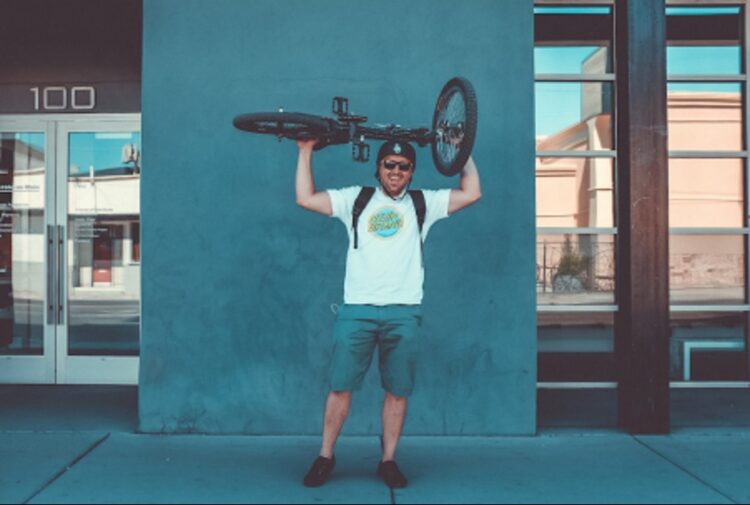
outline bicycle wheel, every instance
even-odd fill
[[[233,123],[235,127],[241,130],[256,133],[273,135],[293,139],[309,139],[314,138],[327,139],[332,130],[330,121],[322,117],[309,114],[285,112],[263,112],[243,114],[234,118]]]
[[[432,144],[432,154],[435,165],[439,172],[447,176],[452,176],[460,172],[466,163],[471,153],[475,139],[477,124],[477,100],[473,86],[466,78],[456,77],[446,83],[438,98],[433,118],[432,128],[435,134]]]

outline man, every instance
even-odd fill
[[[320,486],[328,480],[335,465],[334,446],[349,412],[353,390],[358,390],[369,367],[376,345],[379,349],[379,368],[385,395],[382,412],[382,457],[377,473],[390,488],[406,487],[407,481],[394,459],[407,411],[407,399],[412,393],[419,342],[417,332],[420,325],[423,277],[422,244],[432,224],[476,202],[481,196],[479,174],[471,157],[462,171],[459,189],[420,192],[423,196],[408,191],[415,170],[416,154],[413,146],[402,142],[386,142],[380,148],[376,162],[376,175],[379,185],[369,197],[361,196],[362,187],[351,187],[340,190],[316,191],[311,166],[314,141],[298,141],[299,153],[296,177],[296,196],[298,205],[308,210],[341,219],[347,227],[350,239],[346,270],[344,304],[339,310],[334,331],[335,339],[331,369],[330,390],[326,403],[321,451],[303,481],[309,487]],[[353,217],[358,199],[366,202],[354,228]],[[418,210],[421,206],[424,221],[419,223]]]

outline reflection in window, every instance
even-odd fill
[[[536,86],[536,138],[538,151],[578,150],[612,150],[612,115],[613,105],[612,84],[603,82],[581,83],[539,82]]]
[[[566,157],[579,151],[614,151],[612,119],[614,110],[613,57],[613,10],[611,6],[551,6],[535,8],[535,73],[539,76],[535,90],[536,116],[536,143],[537,261],[537,302],[541,309],[554,305],[600,306],[614,304],[614,235],[610,233],[594,234],[555,234],[553,229],[602,228],[607,232],[615,227],[614,204],[614,159],[607,157]],[[611,313],[538,312],[538,380],[545,382],[614,381],[613,318]],[[574,76],[563,82],[550,81],[560,74]]]
[[[140,241],[133,238],[134,229],[138,235],[140,216],[140,160],[141,134],[137,132],[78,132],[69,134],[68,219],[68,227],[70,240],[68,270],[68,354],[73,355],[110,355],[137,356],[139,352],[140,328]],[[102,317],[100,312],[106,309],[107,317]],[[90,304],[91,299],[97,300],[97,305]]]
[[[535,65],[535,73],[540,74],[604,74],[612,72],[611,52],[608,47],[602,46],[537,46],[534,51]]]
[[[614,289],[615,277],[614,258],[615,244],[613,235],[599,234],[601,235],[568,234],[564,235],[538,234],[536,255],[537,261],[537,301],[539,305],[604,305],[614,304]]]
[[[668,131],[669,150],[704,150],[735,151],[743,149],[742,104],[742,95],[740,83],[670,83],[668,87]]]
[[[69,142],[71,154],[69,172],[69,177],[87,176],[118,175],[140,173],[141,132],[124,132],[122,133],[74,133],[70,134]]]
[[[135,222],[131,223],[130,231],[130,235],[132,240],[132,261],[137,263],[141,261],[140,249],[141,244],[140,237],[140,225],[139,220]]]
[[[670,380],[685,381],[743,381],[748,379],[746,356],[745,313],[714,313],[674,312],[671,316],[670,367]]]
[[[675,304],[745,304],[745,270],[744,235],[710,235],[676,234],[670,236],[669,252],[670,262],[670,303]]]
[[[716,7],[667,7],[666,12],[667,16],[716,16],[739,15],[740,11],[740,7],[722,6]]]
[[[735,227],[740,228],[744,226],[744,160],[737,158],[708,159],[696,158],[671,158],[669,162],[669,219],[671,227]]]
[[[610,228],[614,227],[614,159],[608,158],[539,157],[536,162],[536,201],[537,227],[591,227]]]
[[[746,301],[746,234],[721,234],[720,228],[745,228],[746,161],[739,152],[736,158],[675,158],[669,159],[669,212],[670,228],[681,228],[669,236],[670,302],[673,306],[687,305],[710,306],[744,305]],[[668,148],[673,151],[741,151],[745,149],[743,83],[736,82],[679,82],[682,75],[742,76],[744,71],[744,28],[743,11],[738,7],[720,6],[667,7],[667,71],[671,81],[668,85]],[[748,380],[745,328],[747,312],[696,312],[704,307],[681,307],[684,311],[672,312],[671,320],[670,378],[674,381]],[[716,233],[703,235],[697,228],[714,228]]]
[[[538,316],[538,377],[541,382],[617,381],[614,354],[614,314],[605,312],[581,313],[551,313],[539,312]]]
[[[12,167],[13,172],[17,173],[22,172],[40,172],[44,171],[45,165],[45,135],[42,133],[0,133],[0,163],[4,167]]]
[[[4,189],[0,194],[0,355],[43,355],[44,312],[46,278],[44,268],[45,234],[44,228],[45,214],[45,182],[46,176],[45,135],[41,133],[0,133],[0,184]]]
[[[718,75],[737,75],[741,73],[741,51],[739,45],[734,46],[673,46],[667,48],[667,73],[671,75],[684,74],[707,75],[711,74]]]

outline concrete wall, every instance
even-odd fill
[[[463,75],[474,83],[479,99],[480,125],[474,154],[482,176],[484,198],[479,204],[433,227],[425,250],[424,354],[405,432],[415,434],[526,434],[535,432],[536,337],[534,243],[533,17],[531,0],[476,0],[465,2],[434,0],[361,2],[151,0],[144,5],[142,229],[142,352],[140,386],[140,429],[149,432],[174,432],[319,434],[335,318],[330,306],[342,302],[346,233],[340,222],[296,208],[294,197],[295,144],[235,131],[230,122],[238,113],[278,109],[326,114],[333,95],[348,95],[352,112],[369,115],[371,122],[429,126],[437,93],[450,76]],[[347,145],[316,153],[314,163],[318,188],[373,183],[374,164],[353,163]],[[375,366],[355,401],[345,433],[378,433],[381,393]],[[434,170],[428,149],[420,149],[415,187],[455,187],[459,179],[445,179]]]

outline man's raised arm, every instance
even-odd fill
[[[297,141],[299,152],[297,167],[295,186],[296,190],[296,201],[298,205],[308,210],[326,215],[331,217],[333,211],[329,194],[325,191],[321,192],[316,192],[312,172],[312,156],[313,150],[316,140],[301,140]]]
[[[471,155],[466,164],[461,172],[460,189],[451,189],[449,204],[448,213],[452,214],[478,201],[481,197],[481,189],[480,180],[477,168]]]

